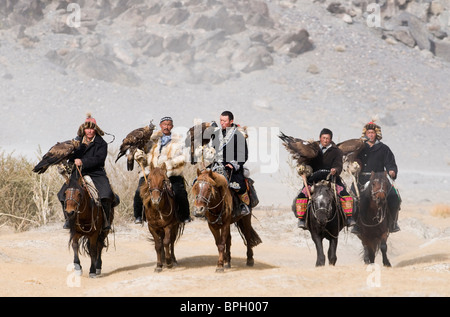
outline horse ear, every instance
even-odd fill
[[[311,195],[314,191],[315,184],[313,184],[310,189],[310,190]]]
[[[197,176],[200,176],[201,172],[199,168],[197,168]]]
[[[167,167],[165,162],[161,165],[161,170],[162,168],[163,172],[167,172]]]
[[[210,169],[208,169],[208,176],[213,179],[214,179],[212,170]]]

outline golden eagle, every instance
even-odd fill
[[[142,128],[139,128],[132,131],[124,138],[120,147],[118,155],[115,161],[116,162],[123,156],[128,152],[127,159],[127,170],[132,171],[134,167],[134,156],[137,149],[143,150],[147,144],[151,139],[155,126],[151,121],[149,125]]]
[[[344,162],[349,162],[347,163],[352,164],[357,158],[359,154],[364,147],[365,142],[366,138],[360,138],[356,139],[351,139],[341,142],[337,144],[337,147],[342,151],[344,159]]]
[[[80,141],[74,140],[70,140],[56,143],[53,147],[52,146],[49,150],[43,157],[39,163],[34,167],[32,171],[36,173],[41,174],[45,172],[50,166],[62,163],[64,165],[74,152],[74,151],[78,149],[80,145]]]
[[[283,144],[287,150],[297,162],[297,167],[304,165],[308,165],[312,159],[314,159],[318,154],[320,149],[319,142],[311,141],[307,141],[289,136],[285,135],[284,133],[280,132],[279,138],[283,141]]]

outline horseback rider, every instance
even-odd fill
[[[211,137],[211,146],[215,151],[212,166],[212,170],[219,170],[223,167],[227,173],[229,180],[229,186],[236,193],[240,200],[239,210],[241,217],[250,214],[250,199],[244,174],[244,165],[248,159],[248,150],[246,138],[246,134],[243,129],[234,123],[234,116],[232,112],[228,111],[223,111],[220,116],[220,128],[215,131]]]
[[[135,160],[139,162],[144,166],[146,176],[150,173],[149,167],[153,162],[153,166],[158,167],[165,163],[167,170],[167,175],[171,183],[172,187],[178,207],[177,215],[179,220],[186,223],[191,221],[189,202],[184,179],[183,172],[185,161],[184,149],[181,136],[171,132],[174,126],[172,117],[167,116],[160,119],[160,130],[153,133],[151,137],[152,146],[147,149],[147,153],[139,149],[135,153]],[[135,193],[134,206],[134,212],[137,224],[141,220],[143,208],[142,200],[140,196],[139,190],[144,178],[144,174],[142,172],[138,188]]]
[[[358,179],[358,185],[361,191],[369,180],[372,172],[380,172],[387,171],[388,175],[394,180],[397,178],[398,170],[394,154],[387,145],[381,142],[382,136],[381,128],[373,122],[369,122],[363,127],[362,134],[366,139],[364,147],[359,154],[357,160],[361,168]],[[398,232],[400,229],[397,222],[398,214],[400,209],[401,199],[397,190],[393,185],[391,190],[389,191],[387,199],[391,220],[389,229],[391,233]],[[354,226],[352,233],[359,234],[358,226]],[[358,217],[358,211],[355,209],[355,217]]]
[[[347,226],[352,226],[356,224],[352,217],[353,205],[353,198],[350,196],[342,182],[340,175],[343,167],[342,152],[332,141],[333,134],[331,130],[325,128],[320,131],[320,140],[318,141],[320,150],[319,150],[318,154],[310,163],[313,173],[308,177],[307,181],[309,186],[324,179],[328,176],[328,173],[336,177],[335,181],[337,193],[338,193],[342,208],[347,218]],[[306,230],[305,216],[307,209],[309,199],[308,195],[308,190],[305,183],[305,186],[296,199],[294,212],[296,213],[298,219],[298,227]]]
[[[80,147],[75,151],[73,156],[69,161],[81,170],[83,176],[90,176],[97,190],[100,201],[106,217],[102,229],[107,230],[111,229],[110,222],[110,214],[113,203],[118,204],[118,198],[113,192],[104,167],[108,151],[106,141],[101,137],[105,134],[99,127],[95,119],[88,113],[85,121],[79,128],[75,140],[80,141]],[[69,220],[64,210],[65,192],[67,185],[65,182],[58,194],[58,198],[62,204],[64,215],[66,220],[63,228],[69,229]],[[79,175],[77,168],[73,168],[71,178],[77,179]]]

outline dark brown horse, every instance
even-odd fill
[[[224,267],[231,268],[231,240],[230,225],[235,222],[247,248],[247,266],[254,266],[253,252],[252,248],[256,246],[262,242],[256,231],[253,228],[251,224],[251,214],[241,217],[233,217],[233,197],[228,187],[228,182],[224,176],[208,169],[201,172],[197,171],[198,178],[192,188],[192,192],[195,198],[194,205],[194,215],[198,217],[204,216],[208,223],[209,228],[214,236],[216,245],[219,253],[219,258],[217,263],[216,272],[224,272]]]
[[[80,248],[91,258],[91,264],[89,272],[89,277],[93,278],[101,275],[102,263],[101,255],[103,248],[107,247],[107,236],[110,230],[103,230],[104,214],[103,210],[100,204],[96,204],[89,191],[86,184],[81,176],[78,179],[72,178],[68,181],[68,185],[65,191],[65,195],[64,208],[69,218],[70,234],[69,245],[71,242],[74,253],[74,265],[76,275],[82,275],[82,269],[79,258]],[[110,212],[110,224],[112,225],[114,214],[113,206]]]
[[[311,237],[315,244],[317,255],[316,266],[324,266],[326,258],[323,250],[323,246],[322,242],[325,237],[329,241],[328,258],[330,265],[335,265],[337,258],[336,253],[339,233],[345,225],[345,216],[338,202],[339,199],[332,189],[332,183],[324,180],[313,185],[311,189],[311,196],[306,217],[306,225],[311,234]]]
[[[157,265],[154,272],[161,272],[163,267],[163,258],[167,267],[171,268],[177,263],[174,251],[174,246],[176,241],[182,234],[185,225],[179,221],[176,215],[178,207],[176,203],[169,178],[167,176],[166,165],[163,163],[161,167],[155,167],[151,164],[147,182],[143,183],[140,189],[140,194],[143,201],[148,228],[154,240],[157,259]]]
[[[372,172],[367,188],[361,194],[360,210],[357,222],[360,229],[360,234],[358,234],[364,248],[364,262],[367,264],[374,264],[376,252],[380,249],[382,253],[383,261],[384,266],[390,267],[391,265],[387,256],[387,241],[389,234],[389,214],[387,196],[392,187],[386,172],[380,172],[376,173]]]

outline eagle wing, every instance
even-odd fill
[[[45,172],[50,166],[55,165],[66,162],[74,152],[80,146],[80,142],[75,140],[69,140],[57,143],[49,149],[49,151],[44,155],[39,163],[34,167],[32,171],[36,173],[41,174]]]
[[[116,162],[123,156],[128,152],[127,159],[127,170],[132,171],[134,167],[134,155],[137,149],[144,150],[144,148],[151,139],[155,126],[151,121],[149,125],[142,128],[135,129],[129,133],[123,140],[121,145],[119,149],[119,152],[115,161]]]
[[[346,161],[350,163],[353,163],[356,159],[361,151],[364,147],[364,141],[366,141],[362,138],[357,138],[359,139],[350,139],[337,144],[337,146],[343,153],[344,161]]]
[[[301,139],[288,136],[281,132],[279,137],[283,142],[283,144],[287,150],[297,162],[298,166],[305,164],[309,164],[310,161],[318,155],[320,148],[318,142],[305,141]]]

